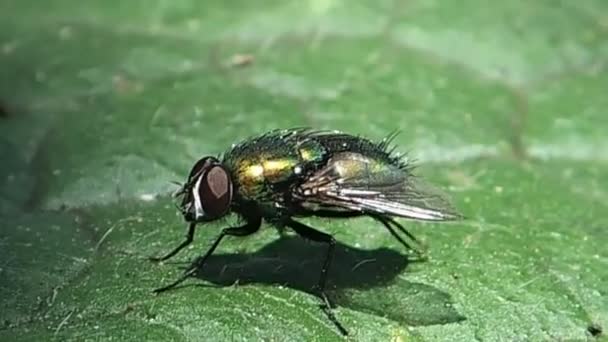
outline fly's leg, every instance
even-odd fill
[[[193,240],[196,223],[190,223],[186,238],[182,243],[173,250],[165,255],[161,257],[150,257],[149,259],[154,262],[158,262],[167,260],[175,255],[184,248],[191,244]]]
[[[320,306],[329,319],[338,329],[343,335],[348,335],[347,331],[337,319],[333,313],[332,308],[333,307],[325,292],[326,283],[328,271],[332,261],[336,242],[334,238],[330,235],[319,231],[294,220],[290,220],[285,224],[294,230],[300,236],[312,241],[324,243],[328,245],[326,256],[323,264],[319,281],[316,287],[319,296],[324,303]]]
[[[374,214],[355,211],[350,211],[338,212],[326,210],[315,211],[315,216],[329,218],[352,218],[364,216],[366,215],[383,224],[395,239],[399,241],[407,250],[413,251],[416,255],[417,260],[425,260],[426,258],[424,250],[425,248],[423,244],[418,241],[414,235],[409,232],[399,223],[393,217],[378,214]],[[416,245],[416,248],[406,241],[395,231],[395,227]]]
[[[424,245],[417,240],[414,235],[409,232],[400,224],[392,218],[390,217],[379,215],[371,215],[369,216],[380,222],[387,228],[393,237],[399,241],[406,249],[413,251],[416,255],[418,260],[425,260],[426,258],[424,250]],[[414,242],[418,247],[414,247],[405,241],[395,230],[393,227],[394,226],[401,232]]]
[[[250,235],[258,231],[261,225],[261,217],[256,217],[258,218],[249,219],[245,225],[238,227],[224,228],[218,237],[217,237],[212,245],[203,256],[198,257],[182,275],[182,276],[172,283],[163,287],[154,290],[153,292],[158,294],[159,293],[164,292],[173,288],[180,284],[198,271],[212,254],[225,236],[241,236],[239,237]]]

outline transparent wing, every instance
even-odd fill
[[[367,196],[347,196],[351,191],[347,188],[342,188],[341,192],[343,197],[345,193],[349,200],[360,205],[364,209],[375,211],[380,211],[398,216],[420,220],[439,221],[455,220],[462,217],[457,211],[450,201],[447,195],[438,189],[428,184],[419,178],[409,175],[402,182],[387,189],[379,186],[375,194]]]
[[[455,220],[462,217],[451,203],[448,196],[441,191],[397,166],[358,155],[342,154],[331,159],[327,166],[318,172],[301,186],[301,196],[309,208],[320,207],[324,210],[350,210],[392,215],[411,219],[431,221],[442,221]]]

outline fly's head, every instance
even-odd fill
[[[204,157],[195,163],[191,170],[186,183],[173,195],[176,197],[181,197],[181,202],[178,207],[187,222],[206,222],[215,220],[220,218],[227,214],[230,208],[233,197],[233,183],[230,174],[220,161],[214,157]]]

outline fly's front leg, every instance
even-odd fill
[[[225,236],[245,236],[250,235],[258,231],[261,225],[261,217],[248,219],[247,223],[240,227],[224,228],[211,246],[203,256],[198,257],[184,273],[182,276],[172,283],[163,287],[154,290],[153,293],[159,293],[164,292],[173,288],[180,284],[198,271],[212,254]]]
[[[154,262],[158,262],[167,260],[175,255],[184,248],[191,244],[193,240],[196,223],[190,223],[186,238],[182,243],[173,250],[165,255],[161,257],[150,257],[149,259]]]

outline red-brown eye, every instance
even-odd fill
[[[213,219],[223,216],[228,210],[230,206],[232,198],[232,181],[227,171],[221,165],[217,165],[211,167],[203,176],[199,189],[199,197],[201,201],[201,205],[206,219]]]
[[[196,162],[194,166],[191,169],[190,173],[188,177],[188,182],[191,182],[196,176],[200,175],[202,171],[208,167],[213,163],[218,161],[215,158],[211,157],[204,157]]]
[[[183,211],[187,221],[191,221],[195,219],[196,215],[196,201],[191,190],[194,185],[196,179],[200,178],[203,172],[211,166],[212,164],[217,163],[217,159],[211,156],[207,156],[200,159],[195,163],[190,172],[185,185],[183,187],[180,192],[183,196],[181,203],[182,212]]]

